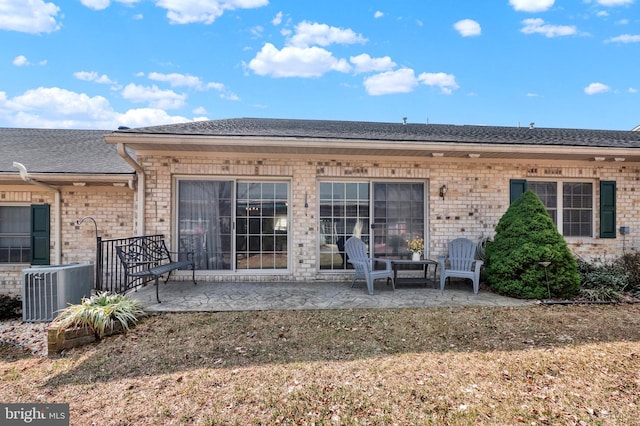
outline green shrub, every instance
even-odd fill
[[[80,305],[71,305],[61,311],[56,319],[60,331],[70,328],[88,326],[95,334],[97,338],[102,338],[107,330],[112,329],[119,323],[125,331],[129,330],[130,326],[135,325],[141,317],[145,315],[141,304],[137,301],[120,294],[112,294],[108,292],[101,292],[89,298],[84,298]]]
[[[21,315],[22,301],[17,297],[13,297],[6,295],[0,295],[0,319],[9,319],[17,317]]]
[[[619,258],[612,263],[598,262],[591,264],[578,259],[579,271],[581,279],[579,294],[584,298],[591,301],[613,302],[622,300],[629,281],[629,275],[625,270]]]
[[[640,252],[636,251],[623,254],[618,260],[619,266],[627,273],[628,279],[628,285],[626,290],[630,293],[636,296],[640,296]]]
[[[483,278],[495,292],[500,294],[525,299],[566,298],[574,296],[578,291],[580,280],[575,259],[562,236],[558,232],[556,227],[539,198],[531,191],[527,191],[512,204],[499,221],[493,241],[486,245],[486,263]],[[539,262],[551,262],[546,269]]]

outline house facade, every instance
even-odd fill
[[[424,257],[435,259],[445,253],[447,241],[461,236],[476,240],[493,237],[495,226],[513,199],[529,188],[538,194],[574,253],[585,258],[613,257],[635,248],[640,230],[640,219],[636,213],[640,180],[640,132],[421,124],[261,119],[229,119],[103,132],[95,149],[109,148],[110,159],[122,169],[118,176],[126,185],[105,180],[100,184],[73,185],[73,180],[62,181],[61,239],[51,242],[50,252],[63,248],[62,262],[91,260],[93,229],[76,225],[77,217],[94,216],[103,236],[116,237],[163,233],[173,251],[194,251],[199,281],[326,281],[349,280],[351,276],[342,245],[349,236],[359,234],[378,257],[402,258],[408,256],[407,240],[417,236],[425,238]],[[0,209],[9,204],[52,204],[54,193],[20,179],[18,170],[8,171],[0,168]],[[24,263],[3,265],[0,258],[0,277],[4,275],[4,293]],[[6,181],[13,179],[10,192]]]
[[[115,147],[105,144],[103,136],[111,131],[78,130],[12,129],[0,129],[0,272],[0,294],[21,295],[21,271],[32,266],[96,262],[96,233],[103,238],[118,238],[133,235],[135,172],[119,155]],[[88,216],[94,219],[77,223]]]

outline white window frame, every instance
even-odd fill
[[[596,234],[596,212],[597,208],[596,189],[596,183],[594,180],[586,179],[527,179],[528,182],[551,182],[557,184],[557,193],[556,208],[557,220],[556,224],[558,232],[565,238],[574,240],[588,238],[594,238]],[[587,183],[591,184],[592,190],[591,221],[591,230],[589,236],[565,236],[563,231],[564,213],[564,201],[563,203],[564,187],[564,183]]]
[[[172,204],[173,241],[178,241],[179,219],[179,200],[178,187],[180,181],[224,181],[232,183],[232,195],[233,199],[232,214],[232,227],[231,250],[232,265],[230,269],[217,269],[196,270],[196,274],[209,275],[213,274],[218,275],[243,274],[260,275],[285,275],[291,273],[292,267],[292,239],[291,218],[292,210],[290,206],[287,210],[287,269],[238,269],[236,265],[237,247],[236,249],[237,227],[237,216],[236,212],[237,204],[237,183],[267,183],[274,182],[287,184],[287,205],[291,206],[292,194],[292,186],[291,178],[287,177],[267,176],[257,176],[253,177],[241,176],[219,176],[187,175],[173,175],[172,193],[174,202]]]
[[[319,242],[321,237],[320,210],[320,187],[321,183],[366,183],[369,187],[369,216],[368,218],[369,224],[374,224],[375,212],[374,188],[375,184],[386,183],[413,184],[418,183],[423,185],[423,222],[424,254],[425,258],[429,258],[429,225],[428,221],[429,213],[429,179],[396,179],[374,178],[358,178],[348,179],[337,177],[331,178],[324,178],[317,181],[316,190],[318,201],[316,211],[316,237],[318,242],[316,245],[316,270],[320,273],[343,273],[349,269],[321,269],[320,261],[321,251]],[[371,229],[366,229],[362,228],[362,235],[370,238]]]

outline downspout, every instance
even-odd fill
[[[62,244],[61,225],[61,192],[57,187],[38,181],[30,177],[24,165],[18,162],[13,162],[13,166],[19,170],[20,176],[23,181],[33,184],[54,192],[55,216],[54,222],[55,228],[54,233],[55,237],[54,256],[55,264],[61,264],[61,248]]]
[[[137,190],[138,205],[137,206],[137,229],[134,229],[134,235],[144,235],[145,231],[145,217],[144,213],[145,201],[145,192],[146,182],[144,169],[142,167],[126,150],[126,146],[122,143],[117,143],[117,150],[120,156],[130,165],[135,169],[138,181]]]

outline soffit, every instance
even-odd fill
[[[184,153],[224,153],[242,155],[247,154],[301,156],[328,156],[340,158],[353,157],[369,157],[424,158],[518,160],[612,161],[640,162],[640,148],[626,148],[560,145],[562,146],[547,145],[467,143],[453,142],[391,141],[353,140],[302,138],[223,137],[208,136],[119,134],[107,136],[105,141],[112,144],[122,143],[128,148],[139,154],[160,153],[173,153],[177,155]]]

